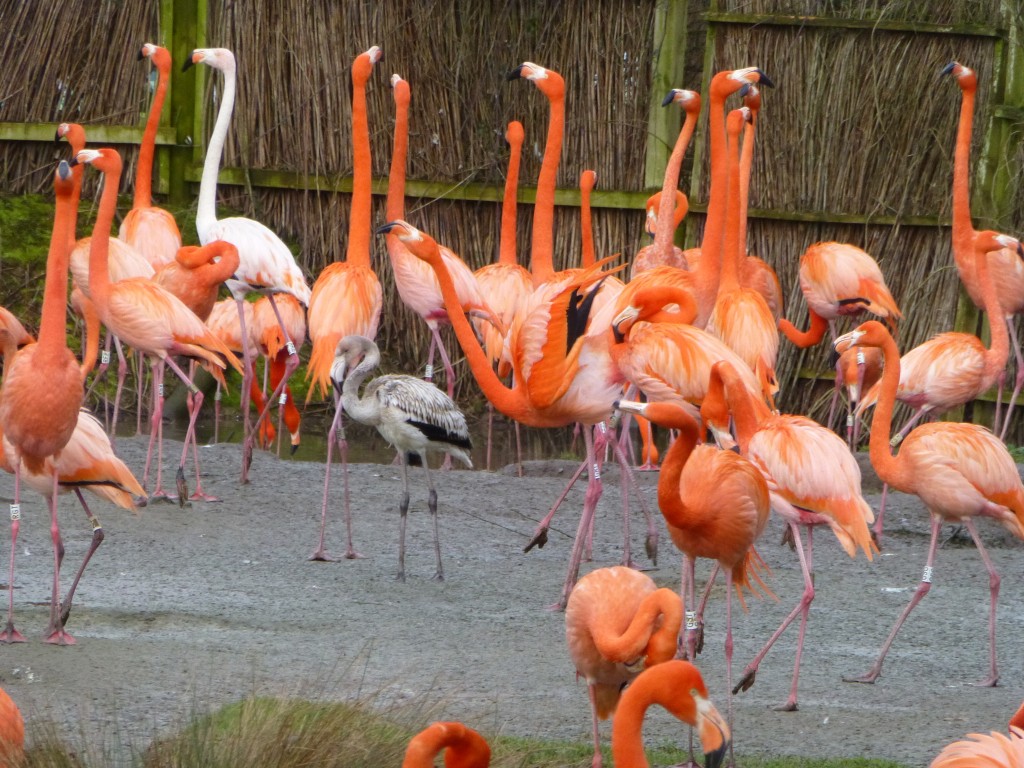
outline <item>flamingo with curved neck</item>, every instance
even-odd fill
[[[171,58],[167,49],[147,42],[139,52],[138,60],[149,59],[157,70],[158,77],[139,150],[132,209],[127,213],[120,226],[118,236],[141,253],[155,270],[173,261],[182,241],[178,226],[173,216],[168,210],[152,205],[152,184],[156,137],[170,78]]]
[[[900,374],[900,359],[896,344],[886,329],[876,321],[869,321],[835,341],[835,349],[841,352],[852,346],[869,346],[882,348],[884,363],[879,398],[872,420],[869,448],[871,462],[880,479],[901,492],[917,495],[930,511],[931,537],[923,576],[912,598],[895,623],[871,669],[863,676],[843,678],[852,682],[873,683],[880,675],[883,662],[894,639],[909,614],[930,589],[940,527],[943,521],[963,524],[972,536],[989,576],[990,598],[989,631],[989,675],[981,685],[995,687],[999,678],[996,660],[995,628],[1000,578],[978,534],[974,519],[982,516],[995,518],[1016,537],[1024,539],[1024,489],[1014,460],[1003,443],[987,429],[973,424],[944,422],[919,425],[904,439],[897,455],[893,455],[890,440],[893,413]]]
[[[642,741],[642,727],[647,710],[654,704],[659,704],[681,721],[695,728],[700,736],[706,768],[720,768],[727,752],[731,751],[731,732],[729,726],[709,699],[706,685],[698,669],[689,662],[676,659],[644,670],[623,692],[613,723],[612,738],[612,754],[615,768],[649,768]]]
[[[476,731],[458,722],[434,722],[410,740],[405,753],[401,768],[433,768],[437,756],[443,751],[445,768],[489,768],[491,752],[486,740]]]

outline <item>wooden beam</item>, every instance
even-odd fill
[[[882,31],[978,37],[1001,38],[1006,35],[1006,27],[975,24],[948,25],[922,22],[900,21],[881,19],[861,19],[834,17],[807,16],[772,14],[745,14],[710,10],[702,13],[702,18],[712,24],[733,24],[747,26],[772,26],[805,27],[845,30],[859,30]]]
[[[58,123],[30,123],[0,122],[0,141],[20,141],[53,142]],[[142,139],[143,127],[100,125],[85,125],[89,145],[104,144],[139,144]],[[176,144],[173,128],[160,128],[157,135],[157,144],[170,145]]]

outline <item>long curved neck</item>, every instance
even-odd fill
[[[659,425],[679,430],[679,435],[670,447],[663,461],[658,486],[658,494],[659,506],[663,509],[669,509],[679,504],[679,495],[680,479],[685,465],[696,445],[699,437],[699,429],[695,420],[691,418],[685,419],[681,418],[675,424],[663,423]]]
[[[737,441],[741,454],[746,455],[750,440],[758,429],[762,418],[768,413],[765,407],[760,417],[755,409],[755,400],[735,371],[720,371],[719,378],[722,383],[724,393],[734,420]]]
[[[83,177],[85,168],[83,164],[77,164],[72,167],[73,190],[71,200],[72,213],[70,221],[69,238],[69,248],[73,248],[76,239],[77,217],[82,188]],[[72,157],[76,156],[85,146],[86,142],[84,130],[79,127],[66,135],[72,150]]]
[[[458,723],[448,722],[433,724],[413,738],[409,744],[401,768],[433,768],[437,755],[444,750],[448,750],[445,757],[445,765],[463,768],[487,768],[490,760],[490,749],[485,740],[477,732]]]
[[[67,282],[69,254],[69,233],[73,211],[71,207],[71,188],[57,194],[53,229],[48,253],[40,329],[38,337],[39,350],[59,350],[66,347],[66,328]]]
[[[691,725],[696,722],[696,705],[688,689],[693,686],[692,679],[682,679],[682,675],[674,674],[681,662],[669,661],[638,677],[629,685],[619,702],[612,724],[612,750],[613,762],[616,768],[648,768],[649,764],[644,753],[642,738],[642,727],[648,707],[658,703],[678,719]]]
[[[591,628],[595,644],[605,658],[612,661],[626,663],[645,657],[647,667],[666,661],[674,656],[676,649],[676,640],[682,620],[682,606],[679,596],[671,590],[662,587],[645,596],[626,629],[620,633],[600,624]]]
[[[436,249],[436,255],[430,263],[436,274],[450,322],[477,383],[490,403],[504,415],[528,426],[546,426],[537,421],[535,413],[528,401],[520,382],[510,389],[499,379],[479,341],[473,328],[466,316],[447,267],[441,260],[438,246],[435,241],[428,246],[422,244],[421,249]]]
[[[739,131],[735,133],[729,132],[727,138],[727,152],[728,194],[726,204],[726,227],[722,252],[722,262],[719,286],[719,293],[739,289],[740,229],[740,215],[741,211],[740,190]]]
[[[1009,335],[1003,312],[1000,305],[996,288],[990,272],[987,252],[977,249],[976,254],[977,276],[980,283],[984,308],[989,320],[991,341],[990,347],[984,354],[985,363],[983,377],[989,384],[993,383],[1005,367],[1009,356]]]
[[[347,260],[350,264],[370,267],[371,212],[372,201],[371,180],[371,152],[367,111],[366,88],[366,78],[353,73],[352,130],[354,160],[353,173],[353,189],[350,215]]]
[[[912,492],[913,484],[903,461],[892,453],[890,441],[893,413],[895,406],[900,374],[900,357],[896,344],[891,337],[887,337],[882,346],[884,365],[879,387],[879,394],[872,419],[869,443],[869,454],[871,463],[880,479],[897,489],[906,492]]]
[[[389,175],[389,182],[386,203],[386,217],[389,222],[404,217],[404,195],[408,146],[409,114],[409,99],[400,96],[396,85],[395,98],[396,107],[392,157]]]
[[[90,244],[89,269],[89,290],[92,299],[103,319],[107,310],[110,290],[110,284],[108,268],[108,258],[110,234],[115,212],[120,174],[120,167],[103,170],[103,189]]]
[[[152,177],[155,152],[156,137],[169,80],[169,62],[161,62],[157,64],[158,78],[139,151],[133,204],[133,208],[149,207],[152,203]]]
[[[955,146],[952,209],[952,225],[954,246],[954,256],[959,263],[961,259],[969,259],[973,257],[969,239],[974,233],[971,217],[969,187],[970,165],[970,155],[975,94],[975,88],[963,89],[960,114]]]
[[[585,269],[593,266],[596,260],[593,233],[591,204],[590,203],[591,187],[590,183],[583,183],[581,187],[581,228],[582,250],[580,266]]]
[[[726,149],[725,108],[726,93],[712,86],[709,101],[710,164],[711,183],[705,227],[701,245],[701,258],[695,277],[698,284],[698,299],[700,306],[700,317],[709,317],[717,293],[722,257],[722,243],[725,226],[728,173]]]
[[[517,190],[521,159],[523,136],[521,131],[509,136],[510,154],[503,201],[499,253],[499,263],[506,265],[517,265],[516,248],[517,197]]]
[[[371,403],[365,403],[360,399],[359,391],[366,377],[378,366],[380,359],[379,349],[375,346],[371,346],[364,349],[364,357],[360,364],[350,371],[346,377],[342,387],[342,401],[345,411],[356,421],[363,423],[373,423],[376,412]]]
[[[224,89],[215,124],[208,143],[204,164],[197,207],[196,226],[201,240],[206,241],[204,234],[216,224],[216,195],[219,166],[233,110],[236,85],[236,74],[233,67],[224,70]]]
[[[741,256],[745,256],[749,248],[747,240],[747,221],[750,181],[752,171],[754,148],[754,142],[756,131],[757,112],[753,112],[751,121],[744,127],[744,137],[740,162],[740,173],[739,190],[740,204],[739,227],[739,239],[741,250]]]
[[[682,128],[668,160],[665,171],[658,213],[658,223],[654,243],[657,253],[670,257],[673,237],[679,222],[675,217],[675,211],[680,210],[676,203],[679,177],[683,159],[695,129],[698,113],[687,110]]]
[[[827,321],[808,307],[809,325],[807,331],[800,331],[789,321],[784,318],[779,320],[777,326],[779,331],[791,342],[799,348],[807,348],[815,345],[823,339],[828,326]]]
[[[546,146],[537,184],[532,233],[531,252],[531,272],[535,286],[550,280],[554,274],[553,258],[554,244],[554,203],[557,173],[563,140],[565,108],[564,88],[548,95],[550,103],[550,114]]]

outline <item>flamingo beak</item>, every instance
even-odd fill
[[[387,234],[391,232],[394,227],[398,225],[396,222],[389,222],[375,229],[375,234],[379,235],[383,234]]]

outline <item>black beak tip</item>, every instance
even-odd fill
[[[62,139],[62,138],[61,134],[59,132],[55,132],[55,136],[54,141],[56,143],[60,143]]]
[[[664,98],[662,102],[662,106],[666,107],[674,102],[675,96],[675,90],[671,90]]]
[[[840,354],[837,349],[833,346],[829,354],[828,359],[828,364],[831,368],[835,368],[838,363],[840,356]]]
[[[506,74],[506,81],[510,81],[521,78],[521,73],[522,67],[521,65]]]
[[[762,71],[758,69],[759,77],[759,84],[770,88],[774,88],[775,86],[774,82]]]
[[[181,71],[184,72],[188,71],[193,64],[191,56],[186,59],[184,63]]]
[[[624,342],[624,334],[620,331],[619,324],[613,324],[612,328],[614,339],[617,344],[620,344]],[[616,401],[616,408],[618,404]]]
[[[1018,242],[1017,249],[1017,253],[1019,257],[1024,258],[1024,244]]]
[[[376,235],[386,234],[390,232],[394,225],[393,222],[388,222],[378,227],[374,232]]]
[[[294,456],[300,446],[297,444],[292,444],[290,450],[290,455]]]
[[[142,50],[140,50],[137,55],[136,60],[140,61],[146,58]]]
[[[728,748],[728,742],[719,749],[712,752],[705,753],[705,768],[721,768]]]
[[[77,157],[72,157],[71,159],[67,161],[67,163],[69,167],[73,167],[79,164]]]
[[[955,61],[950,61],[940,72],[940,76],[943,76],[952,74],[957,62]]]

